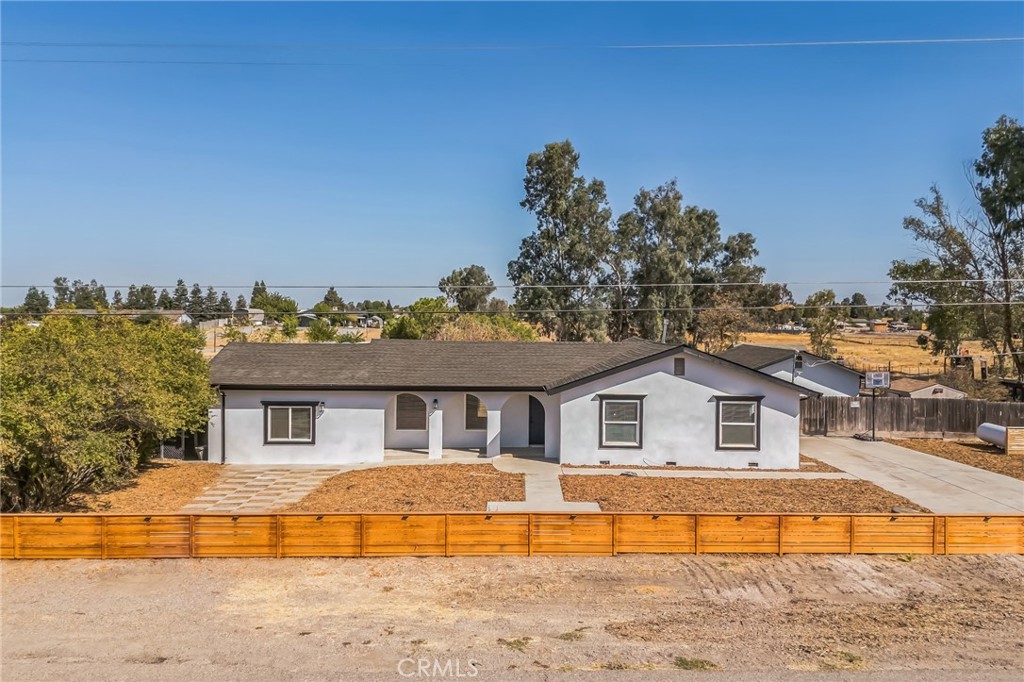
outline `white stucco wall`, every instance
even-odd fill
[[[384,408],[390,394],[370,392],[314,391],[232,391],[226,391],[226,421],[221,427],[225,429],[225,461],[229,463],[250,464],[342,464],[382,460],[384,447]],[[315,444],[264,444],[264,412],[262,401],[292,402],[297,401],[324,402],[323,414],[316,421]]]
[[[825,362],[805,357],[803,370],[795,377],[795,383],[800,386],[814,390],[826,396],[858,396],[860,388],[860,379],[858,375],[831,362]],[[764,368],[759,371],[793,383],[794,360],[788,359]]]
[[[627,370],[561,393],[560,459],[563,464],[597,464],[603,459],[615,464],[660,465],[673,460],[679,465],[715,467],[746,468],[750,462],[757,462],[760,468],[799,468],[799,394],[795,391],[763,381],[747,372],[691,355],[686,355],[686,377],[674,377],[672,357]],[[760,449],[756,450],[716,450],[716,396],[762,396]],[[644,395],[642,449],[599,448],[600,408],[599,397],[603,395]]]
[[[226,449],[228,463],[271,464],[340,464],[381,461],[385,449],[429,449],[429,430],[396,430],[397,393],[366,391],[246,391],[228,390],[226,394]],[[323,414],[316,421],[315,444],[264,444],[263,401],[300,402],[324,402]],[[435,398],[441,413],[442,448],[484,448],[487,444],[487,430],[466,430],[465,425],[465,392],[410,392],[424,400],[429,416]],[[500,442],[502,448],[529,446],[529,393],[476,392],[479,398],[500,412]],[[533,394],[545,407],[546,417],[545,455],[551,457],[558,457],[558,397],[544,394]],[[208,428],[210,461],[221,462],[221,412],[220,407],[210,410]]]

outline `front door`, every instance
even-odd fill
[[[545,415],[544,408],[540,401],[531,395],[529,398],[529,445],[544,445],[545,441]]]

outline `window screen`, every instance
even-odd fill
[[[609,447],[639,447],[641,443],[641,401],[637,399],[609,399],[601,399],[601,445]]]
[[[307,405],[300,406],[267,406],[267,442],[295,442],[308,443],[313,442],[313,422],[312,407]]]
[[[718,446],[726,448],[758,448],[759,412],[759,403],[753,400],[741,401],[723,401],[718,402],[719,418],[719,431]]]

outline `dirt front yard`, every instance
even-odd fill
[[[893,444],[1011,477],[1024,480],[1024,455],[1004,455],[1001,449],[978,439],[969,439],[954,441],[934,439],[891,439]]]
[[[884,680],[925,679],[906,671],[958,671],[926,679],[1019,679],[1024,662],[1024,556],[897,557],[708,555],[699,557],[646,555],[609,558],[498,557],[276,560],[272,559],[4,562],[2,578],[3,679],[8,680],[173,680],[271,682],[298,680],[400,680],[422,660],[458,666],[479,681],[528,680],[680,679],[682,670],[721,670],[708,678],[727,680],[781,679],[798,671],[895,671]]]
[[[597,501],[603,511],[696,512],[759,512],[778,513],[795,512],[828,513],[889,513],[896,506],[928,511],[906,499],[865,481],[840,479],[737,479],[562,475],[561,480],[563,495],[567,501]]]
[[[430,512],[485,511],[488,501],[520,501],[525,499],[524,475],[500,472],[488,464],[440,464],[436,465],[389,466],[345,473],[330,478],[304,499],[282,511],[318,513],[337,512]]]
[[[142,466],[137,478],[116,490],[100,494],[77,496],[71,500],[66,511],[138,514],[174,513],[190,502],[205,488],[218,480],[223,470],[222,465],[204,462],[184,462],[176,460],[155,460]]]

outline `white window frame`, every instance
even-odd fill
[[[269,444],[293,443],[302,444],[311,444],[315,443],[315,417],[313,405],[304,405],[268,404],[266,407],[266,435],[265,442]],[[310,421],[310,431],[308,437],[300,438],[296,438],[292,436],[293,426],[292,427],[293,412],[296,410],[304,410],[309,413]],[[288,430],[289,436],[285,438],[273,438],[272,431],[271,415],[274,410],[288,410]]]
[[[760,398],[719,398],[716,405],[717,415],[717,440],[716,445],[718,450],[743,450],[756,451],[760,449],[760,430],[761,426],[760,411]],[[753,434],[754,442],[750,444],[723,444],[723,426],[743,426],[748,427],[753,426]],[[725,422],[723,418],[724,406],[730,404],[748,406],[754,406],[754,422]]]
[[[623,449],[641,449],[643,442],[643,396],[600,396],[600,413],[599,448]],[[606,405],[610,403],[631,403],[636,405],[638,417],[634,420],[622,420],[610,421],[606,420]],[[636,440],[631,442],[617,441],[609,441],[606,434],[608,424],[617,425],[636,425]]]

